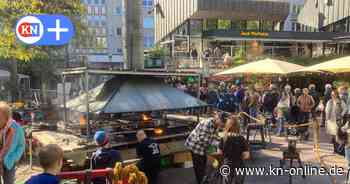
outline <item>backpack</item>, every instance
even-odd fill
[[[263,100],[263,106],[269,108],[274,108],[272,107],[275,102],[274,95],[270,92],[269,92],[265,94]]]

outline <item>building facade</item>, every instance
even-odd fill
[[[303,7],[305,3],[305,0],[290,0],[289,3],[290,3],[289,14],[284,23],[284,31],[298,31],[298,16]]]
[[[323,31],[334,32],[350,32],[350,2],[349,0],[307,0],[302,11],[301,12],[298,18],[299,23],[303,26],[307,28],[312,29]]]
[[[350,0],[307,0],[298,18],[298,21],[302,30],[305,31],[315,31],[324,32],[341,33],[341,35],[337,37],[334,37],[333,42],[329,44],[331,44],[334,52],[341,55],[346,55],[350,54]]]
[[[109,66],[123,67],[123,50],[122,41],[123,37],[122,33],[123,19],[123,0],[81,0],[86,6],[86,16],[82,17],[82,21],[87,28],[87,30],[83,30],[85,39],[83,40],[75,40],[70,46],[70,55],[73,61],[81,61],[84,56],[90,64],[100,67]],[[145,49],[153,47],[154,43],[154,25],[152,9],[153,7],[153,0],[143,0],[143,12],[142,12],[144,23],[144,45]]]
[[[209,52],[211,57],[221,59],[226,55],[234,56],[243,52],[248,60],[254,60],[268,56],[277,57],[282,59],[292,56],[307,56],[312,57],[333,52],[334,48],[332,44],[335,38],[343,35],[342,33],[326,32],[315,32],[301,28],[301,24],[298,23],[298,17],[304,8],[304,4],[309,3],[302,0],[267,0],[263,1],[257,0],[248,1],[236,0],[179,0],[175,1],[169,0],[155,0],[155,28],[156,42],[160,43],[170,49],[174,59],[191,56],[191,51],[195,50],[202,56]]]
[[[153,9],[154,5],[153,0],[143,0],[143,19],[144,37],[144,47],[146,50],[150,48],[154,47],[155,40],[154,33],[154,26],[155,28],[154,21]]]

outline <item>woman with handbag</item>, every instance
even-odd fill
[[[346,104],[340,99],[339,94],[335,89],[331,94],[331,98],[327,103],[325,111],[326,115],[326,129],[328,134],[332,136],[332,140],[334,151],[335,153],[339,152],[336,150],[338,150],[339,144],[336,139],[338,131],[343,125],[343,117],[347,111]]]
[[[250,157],[249,147],[249,143],[245,139],[244,137],[240,135],[239,124],[237,118],[231,117],[226,123],[225,127],[224,136],[220,141],[218,153],[223,155],[224,158],[222,163],[230,168],[230,174],[227,176],[223,176],[223,184],[243,184],[244,180],[244,175],[236,175],[235,169],[241,168],[245,167],[243,161],[249,159]]]

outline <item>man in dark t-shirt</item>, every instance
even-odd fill
[[[136,149],[137,154],[141,159],[141,160],[138,164],[138,168],[145,173],[148,178],[150,184],[155,184],[157,183],[157,179],[160,168],[160,157],[161,157],[160,153],[160,149],[158,143],[157,143],[152,139],[147,137],[146,133],[142,130],[139,130],[136,135],[137,137],[138,142],[139,142]]]

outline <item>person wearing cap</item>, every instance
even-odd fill
[[[202,182],[204,177],[206,173],[207,157],[207,151],[210,145],[218,145],[219,141],[220,140],[218,136],[219,130],[223,128],[225,124],[226,120],[230,115],[227,113],[221,112],[217,112],[213,118],[206,119],[200,122],[190,134],[186,140],[185,145],[191,152],[192,155],[193,165],[197,182],[199,184]]]
[[[92,169],[99,169],[114,168],[115,164],[122,161],[121,155],[120,155],[119,151],[110,148],[109,139],[108,134],[104,131],[97,131],[94,136],[94,138],[95,142],[98,147],[96,151],[97,152],[94,152],[92,157],[91,159],[91,163]],[[106,184],[106,178],[97,178],[92,182],[95,184]]]

